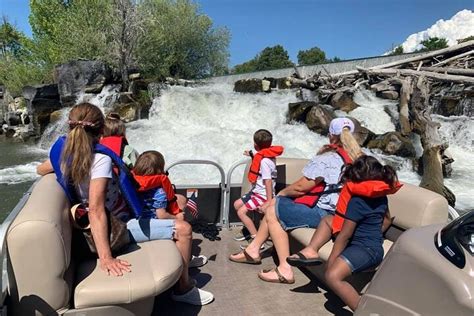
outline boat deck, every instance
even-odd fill
[[[303,270],[295,270],[295,283],[290,285],[266,283],[260,280],[256,275],[261,269],[273,267],[274,263],[270,249],[263,256],[262,265],[251,265],[234,263],[228,260],[228,255],[237,252],[241,243],[233,240],[234,235],[239,227],[232,230],[223,229],[220,233],[221,241],[210,241],[199,234],[194,234],[193,248],[193,254],[205,254],[209,259],[208,264],[198,269],[190,269],[190,275],[196,279],[199,287],[212,292],[215,297],[215,301],[206,306],[198,307],[172,301],[170,297],[170,290],[156,298],[153,315],[271,315],[353,315],[349,310],[335,294],[327,290],[323,284]]]

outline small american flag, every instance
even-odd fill
[[[186,195],[188,199],[187,203],[187,207],[190,212],[194,218],[197,218],[198,217],[197,198],[197,189],[189,189]]]

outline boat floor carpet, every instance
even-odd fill
[[[223,229],[220,233],[221,241],[211,241],[198,234],[194,234],[193,245],[193,254],[203,254],[209,258],[209,262],[203,267],[190,269],[190,276],[197,280],[197,286],[214,294],[215,300],[211,303],[201,307],[172,301],[170,297],[172,291],[167,291],[156,298],[154,306],[153,315],[267,315],[353,315],[339,298],[314,277],[303,270],[295,269],[295,283],[290,285],[286,284],[276,284],[264,282],[258,278],[257,273],[262,269],[270,268],[275,266],[271,251],[266,251],[261,265],[236,264],[227,259],[230,254],[239,251],[239,246],[242,242],[233,241],[233,237],[240,228],[236,227],[232,230]]]

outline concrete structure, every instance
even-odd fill
[[[313,75],[319,72],[323,73],[336,74],[356,70],[356,66],[359,66],[367,68],[372,67],[423,54],[424,53],[412,53],[408,54],[404,54],[391,56],[380,56],[356,59],[341,61],[342,62],[303,66],[299,66],[298,69],[300,71],[301,75],[305,77]],[[278,78],[291,76],[295,72],[293,68],[285,68],[283,69],[279,69],[264,71],[247,73],[215,77],[208,79],[209,82],[222,83],[228,83],[232,84],[238,80],[244,79],[269,77]]]

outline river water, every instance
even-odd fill
[[[286,115],[289,102],[297,102],[294,91],[275,91],[270,94],[247,94],[233,93],[231,85],[221,84],[213,84],[194,88],[175,86],[163,91],[161,96],[154,100],[149,119],[136,121],[127,125],[127,136],[131,145],[141,152],[145,150],[154,149],[163,153],[167,164],[183,159],[205,159],[217,162],[227,172],[233,163],[244,158],[241,153],[252,146],[252,135],[257,129],[264,128],[268,129],[274,134],[274,143],[285,146],[285,157],[310,158],[320,146],[327,142],[326,138],[312,132],[303,124],[286,124]],[[10,211],[31,183],[36,179],[35,168],[47,155],[47,150],[54,139],[65,130],[66,114],[60,121],[49,127],[38,145],[30,145],[7,143],[0,143],[0,221]],[[441,123],[441,133],[450,144],[450,150],[455,160],[453,167],[453,177],[446,180],[446,184],[455,194],[457,198],[456,208],[466,211],[474,208],[474,190],[472,184],[474,153],[473,147],[474,133],[474,119],[465,117],[451,118],[434,117]],[[368,128],[379,133],[390,131],[395,128],[387,112],[393,112],[397,105],[392,101],[378,99],[370,91],[360,91],[356,96],[356,102],[361,106],[350,114],[360,120]],[[219,175],[215,167],[187,166],[177,166],[170,171],[172,182],[197,184],[220,183]],[[419,185],[420,178],[412,169],[410,161],[396,157],[386,157],[377,152],[373,154],[397,167],[400,180]],[[96,96],[89,100],[104,109],[108,106],[106,101],[117,90],[109,87],[104,90],[100,97]],[[239,168],[233,178],[233,182],[240,182],[242,178],[243,168]],[[81,98],[87,101],[87,95]],[[346,115],[339,111],[337,115]]]

